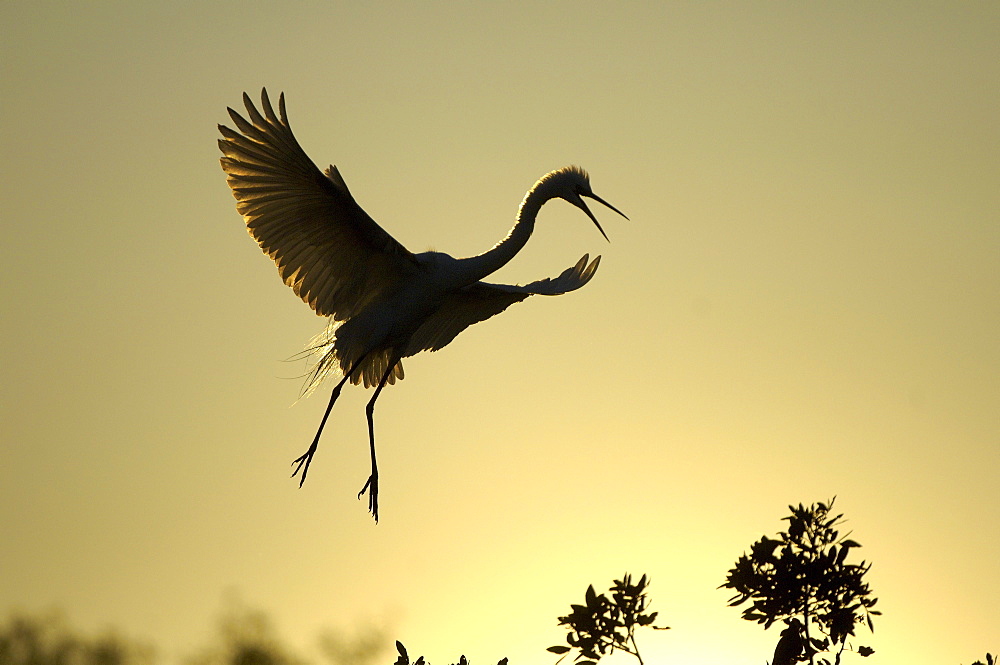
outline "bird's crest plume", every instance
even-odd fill
[[[533,189],[537,188],[542,185],[556,179],[565,177],[569,174],[574,174],[589,183],[589,175],[586,170],[581,167],[575,165],[572,165],[549,172],[537,181]]]

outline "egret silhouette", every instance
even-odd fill
[[[229,107],[228,111],[239,132],[219,124],[222,168],[252,237],[277,265],[282,280],[319,315],[330,318],[327,329],[312,340],[306,351],[317,359],[308,379],[306,393],[315,388],[332,372],[343,375],[335,386],[315,437],[305,453],[293,461],[293,478],[301,472],[300,487],[304,482],[330,412],[346,382],[376,388],[366,408],[372,472],[357,497],[369,493],[369,510],[377,523],[379,485],[373,421],[374,406],[385,385],[403,379],[402,359],[424,350],[440,350],[468,326],[487,319],[534,294],[559,295],[582,287],[594,276],[600,257],[590,262],[588,255],[553,279],[544,279],[523,286],[487,283],[480,281],[510,261],[530,238],[539,209],[547,201],[559,197],[584,211],[607,240],[607,234],[581,197],[588,197],[626,216],[593,193],[586,171],[572,165],[549,173],[536,182],[521,202],[514,227],[504,239],[481,255],[458,259],[440,252],[411,253],[381,228],[356,202],[336,166],[321,172],[302,150],[289,126],[282,92],[276,115],[264,88],[261,95],[262,114],[245,92],[243,96],[248,120]]]

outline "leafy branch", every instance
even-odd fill
[[[998,665],[998,662],[1000,662],[1000,658],[988,652],[985,657],[984,661],[978,660],[971,665]]]
[[[431,665],[425,660],[423,656],[418,657],[415,661],[411,661],[403,644],[397,640],[395,644],[397,649],[398,655],[394,665]],[[470,665],[468,660],[465,655],[461,655],[458,663],[453,665]],[[505,657],[500,660],[497,665],[508,665],[508,659]]]
[[[595,665],[597,660],[617,650],[630,654],[644,665],[635,640],[635,630],[640,627],[648,627],[658,630],[665,630],[670,627],[653,625],[658,612],[646,613],[648,602],[645,593],[648,581],[644,574],[636,584],[632,584],[631,574],[626,573],[622,580],[615,580],[609,592],[610,596],[596,593],[591,584],[586,591],[583,605],[571,605],[571,614],[559,618],[559,625],[568,627],[567,644],[549,647],[547,651],[564,656],[573,649],[580,651],[573,661],[579,665]]]

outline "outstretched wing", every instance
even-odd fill
[[[331,166],[324,175],[298,145],[286,117],[283,92],[279,99],[279,117],[274,112],[265,89],[261,96],[263,116],[244,92],[243,98],[249,121],[230,108],[229,113],[239,132],[220,124],[219,146],[224,154],[221,163],[250,233],[277,265],[280,276],[317,314],[347,320],[369,303],[394,287],[418,268],[416,258],[386,232],[357,204],[336,167]]]
[[[578,289],[590,281],[597,269],[600,261],[599,256],[588,264],[589,255],[584,255],[576,265],[566,270],[554,279],[548,278],[522,286],[512,285],[501,285],[478,282],[457,290],[448,295],[440,306],[416,331],[411,337],[403,356],[411,356],[423,350],[435,351],[445,346],[467,327],[500,313],[512,304],[522,301],[532,295],[559,295]]]

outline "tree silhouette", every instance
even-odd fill
[[[319,642],[321,652],[332,665],[371,665],[377,662],[382,662],[382,655],[388,650],[389,642],[386,631],[381,627],[369,625],[357,629],[352,633],[340,630],[327,629],[320,635]]]
[[[742,618],[769,627],[781,621],[783,625],[771,665],[793,665],[807,661],[815,665],[839,665],[845,651],[867,656],[875,652],[868,646],[853,648],[847,643],[861,623],[873,630],[872,617],[880,614],[864,577],[871,565],[846,563],[852,551],[861,545],[838,532],[844,515],[832,514],[833,500],[808,506],[789,506],[788,527],[775,538],[764,536],[728,572],[726,582],[718,587],[735,590],[729,606],[750,605],[742,610]],[[570,614],[558,618],[559,625],[567,627],[566,645],[549,646],[548,651],[560,655],[559,662],[576,649],[573,665],[591,665],[617,650],[634,656],[640,665],[644,665],[635,637],[637,628],[669,629],[654,625],[658,612],[649,612],[648,579],[644,574],[635,584],[628,572],[602,595],[588,585],[582,605],[572,604]],[[58,613],[36,616],[13,613],[0,627],[0,665],[151,665],[156,662],[154,648],[111,631],[94,638],[73,632]],[[310,665],[281,642],[266,613],[245,607],[236,597],[231,597],[221,615],[213,641],[194,656],[184,659],[184,665]],[[320,637],[321,654],[332,665],[372,665],[389,645],[384,628],[369,626],[352,634],[328,629]],[[396,641],[396,665],[430,665],[422,656],[412,661],[402,643]],[[977,660],[971,665],[1000,665],[995,654],[987,653],[984,660]],[[463,654],[455,665],[470,665]],[[507,657],[496,665],[507,665]]]
[[[199,653],[187,659],[187,665],[304,665],[304,660],[292,654],[278,637],[269,618],[265,612],[248,608],[234,597],[228,600],[228,605],[218,621],[216,643],[205,648]]]
[[[83,636],[74,632],[59,614],[37,617],[15,614],[0,629],[0,665],[148,665],[153,662],[154,652],[150,646],[110,633],[94,637]]]
[[[634,634],[637,627],[647,626],[661,631],[670,628],[653,625],[658,612],[645,613],[648,603],[645,591],[648,581],[645,574],[633,586],[630,575],[626,573],[622,580],[616,580],[609,591],[611,597],[596,594],[591,584],[585,592],[585,605],[571,605],[571,614],[559,618],[559,625],[568,627],[567,644],[549,647],[548,652],[564,655],[575,648],[579,652],[573,661],[579,665],[594,665],[600,658],[617,650],[633,655],[643,665]]]
[[[751,555],[743,554],[728,573],[726,582],[719,587],[737,591],[728,603],[733,607],[752,601],[742,614],[743,619],[763,624],[767,628],[778,621],[784,621],[785,626],[775,650],[773,665],[790,665],[807,660],[815,664],[820,653],[833,654],[833,662],[839,664],[857,625],[864,623],[873,631],[872,616],[880,614],[874,607],[877,602],[863,578],[870,568],[869,563],[847,564],[846,560],[851,550],[860,547],[860,543],[840,535],[836,527],[842,523],[842,514],[830,516],[834,500],[809,506],[790,506],[789,527],[774,539],[764,536],[751,546]],[[875,652],[868,646],[859,646],[856,651],[862,657]],[[829,657],[817,660],[820,664],[829,665]]]

